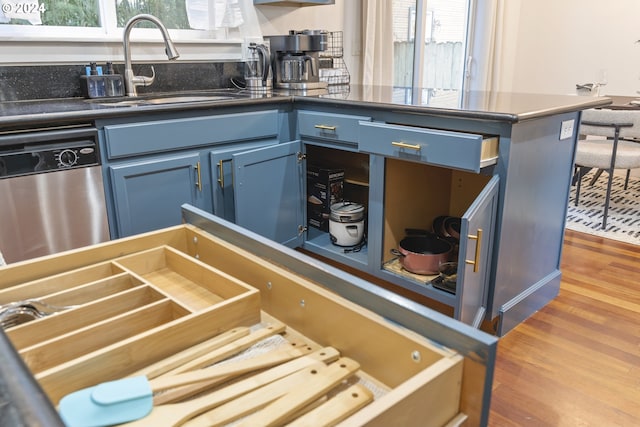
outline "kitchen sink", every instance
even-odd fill
[[[186,96],[164,97],[153,98],[145,100],[143,103],[148,104],[158,104],[175,103],[194,102],[217,101],[233,99],[234,97],[231,96],[214,95],[210,96]]]
[[[152,97],[138,98],[110,100],[99,100],[93,99],[92,102],[105,106],[129,106],[152,105],[159,105],[179,103],[206,102],[223,101],[237,98],[235,96],[223,95],[195,95],[191,96],[168,96]]]

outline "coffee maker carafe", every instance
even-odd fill
[[[270,41],[272,63],[275,71],[274,84],[276,88],[299,90],[327,88],[327,83],[319,80],[319,53],[327,49],[327,32],[319,30],[307,30],[299,31],[291,30],[288,35],[265,37]]]
[[[246,89],[255,92],[261,92],[270,91],[273,85],[273,81],[271,67],[271,61],[269,49],[266,45],[252,42],[248,47],[247,58],[245,62],[245,69],[244,76],[246,84]]]

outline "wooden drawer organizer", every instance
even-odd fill
[[[190,225],[183,225],[0,268],[0,303],[29,298],[38,298],[55,305],[78,305],[71,309],[6,330],[8,336],[54,405],[66,394],[103,382],[131,375],[161,360],[236,327],[266,325],[282,322],[286,327],[283,336],[289,340],[302,341],[313,349],[330,346],[359,363],[358,377],[378,389],[375,400],[343,421],[341,425],[401,425],[438,426],[476,423],[480,413],[472,387],[465,386],[464,376],[475,369],[473,362],[459,354],[389,322],[377,315],[328,291],[317,284]]]

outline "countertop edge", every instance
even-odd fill
[[[420,115],[435,115],[445,117],[473,119],[509,122],[514,123],[527,120],[559,114],[580,111],[587,109],[607,106],[612,104],[613,100],[607,97],[598,97],[586,102],[583,97],[578,97],[582,102],[523,113],[513,113],[485,112],[477,110],[461,110],[423,106],[402,105],[391,103],[371,101],[355,101],[330,98],[319,98],[299,96],[294,96],[293,104],[309,104],[343,106],[362,108]]]
[[[169,112],[183,112],[189,110],[221,109],[264,104],[291,104],[293,100],[291,96],[279,96],[275,97],[255,99],[245,98],[235,99],[222,102],[198,102],[157,105],[150,105],[131,107],[109,107],[102,109],[96,109],[65,111],[48,113],[22,114],[18,115],[0,116],[0,127],[36,125],[44,123],[65,122],[77,122],[126,117],[130,117]],[[84,102],[84,99],[78,99],[78,102]]]
[[[195,102],[168,104],[76,109],[62,111],[15,114],[0,115],[0,127],[32,126],[46,123],[77,122],[171,112],[195,111],[209,109],[220,109],[272,104],[277,105],[321,105],[338,107],[365,108],[373,110],[417,115],[434,116],[463,119],[486,120],[513,123],[559,114],[580,111],[592,108],[604,107],[613,103],[610,97],[575,97],[575,101],[553,107],[529,111],[523,113],[493,112],[469,109],[465,110],[424,106],[404,105],[381,101],[372,101],[352,100],[324,97],[306,96],[294,94],[286,95],[276,94],[270,97],[258,98],[238,98],[225,101]],[[77,103],[87,106],[87,100],[80,98],[59,100],[73,105]]]

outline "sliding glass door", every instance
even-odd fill
[[[431,97],[430,104],[437,97],[438,105],[455,107],[460,101],[460,91],[464,88],[468,33],[470,18],[471,0],[393,0],[394,60],[394,86],[398,88],[406,88],[408,94],[413,89],[422,88],[421,96]]]

